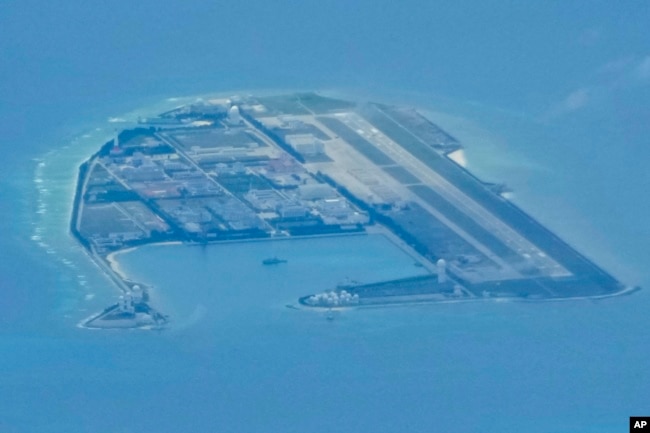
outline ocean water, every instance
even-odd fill
[[[353,235],[341,237],[326,237],[302,240],[231,243],[192,248],[186,245],[152,246],[129,251],[118,256],[119,267],[125,274],[154,287],[155,298],[160,298],[160,306],[175,320],[174,328],[196,326],[214,332],[225,316],[240,326],[262,326],[265,319],[260,323],[257,319],[271,313],[280,314],[287,304],[297,306],[298,297],[333,289],[339,283],[353,280],[366,283],[429,274],[425,269],[414,266],[415,259],[397,247],[382,235]],[[274,256],[286,259],[288,263],[275,266],[263,266],[261,260]]]
[[[317,313],[286,308],[299,295],[314,292],[348,277],[364,281],[419,272],[404,253],[378,237],[322,238],[314,244],[264,242],[207,247],[147,247],[119,256],[122,269],[155,287],[156,299],[175,316],[173,328],[163,332],[79,330],[76,323],[114,300],[118,293],[69,235],[67,228],[77,166],[107,139],[140,115],[177,105],[200,94],[248,89],[320,89],[420,107],[464,142],[469,167],[485,179],[507,182],[514,190],[513,200],[626,283],[650,287],[648,242],[650,238],[649,149],[650,43],[645,32],[650,13],[644,3],[568,2],[531,5],[472,1],[453,6],[417,1],[404,3],[348,2],[265,3],[188,1],[178,6],[157,2],[90,4],[74,0],[63,4],[8,0],[1,9],[0,119],[2,162],[0,184],[0,432],[160,431],[233,432],[407,431],[492,432],[626,432],[628,416],[648,413],[650,295],[646,289],[631,296],[593,302],[521,303],[504,302],[432,305],[346,311],[330,322]],[[273,254],[291,258],[285,266],[261,267],[259,260]]]

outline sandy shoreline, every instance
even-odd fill
[[[153,243],[137,246],[127,248],[112,252],[105,256],[105,259],[109,266],[112,271],[116,274],[123,280],[128,280],[128,277],[121,267],[117,258],[118,255],[124,254],[133,251],[142,246],[149,245],[159,246],[178,245],[184,244],[180,241],[169,241],[167,242]]]
[[[117,255],[131,251],[135,249],[135,247],[130,248],[110,253],[106,256],[106,260],[109,266],[113,272],[123,279],[123,280],[128,278],[121,268],[116,258]]]

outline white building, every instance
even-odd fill
[[[337,197],[338,195],[334,189],[328,185],[323,183],[315,183],[311,184],[300,185],[298,189],[301,198],[305,200],[309,200],[328,199]]]
[[[285,202],[278,205],[276,210],[279,215],[283,218],[302,218],[306,216],[309,211],[309,209],[296,202]]]
[[[290,134],[285,137],[285,141],[299,153],[305,156],[312,156],[324,154],[324,144],[312,134]]]
[[[135,311],[132,298],[131,295],[127,295],[123,296],[120,296],[118,303],[118,307],[120,311],[124,313],[133,314]]]

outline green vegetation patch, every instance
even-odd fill
[[[272,115],[276,116],[284,114],[289,115],[307,115],[312,113],[301,104],[300,99],[297,95],[285,95],[283,96],[275,96],[258,98],[258,101],[268,110],[263,116]]]
[[[449,150],[452,148],[460,148],[460,145],[456,139],[448,134],[443,130],[413,109],[400,108],[377,104],[378,108],[412,133],[425,143],[439,149]]]
[[[448,219],[456,224],[478,241],[500,257],[511,260],[519,258],[518,254],[505,244],[501,239],[494,235],[479,223],[444,198],[430,187],[423,185],[413,185],[408,188],[441,213]]]
[[[133,220],[131,216],[125,211],[114,204],[103,204],[99,205],[85,206],[84,205],[81,218],[80,231],[84,236],[89,238],[96,237],[107,237],[111,235],[120,235],[126,233],[137,233],[144,236],[144,233]]]
[[[256,175],[246,174],[222,174],[216,179],[219,183],[221,185],[235,195],[241,195],[246,193],[252,189],[257,190],[265,190],[272,189],[272,185],[265,179]]]
[[[356,104],[352,102],[333,98],[324,97],[314,93],[305,93],[297,95],[297,97],[302,104],[304,106],[316,114],[323,114],[335,111],[344,110],[349,110],[355,107]]]
[[[382,169],[389,174],[399,182],[403,184],[417,184],[422,182],[407,170],[400,166],[386,166]]]
[[[479,257],[483,260],[488,260],[484,255],[434,216],[416,203],[411,203],[408,209],[391,211],[385,213],[392,221],[388,224],[401,236],[411,239],[416,243],[415,247],[420,253],[433,259],[444,258],[448,260],[461,256],[468,255]]]
[[[254,135],[249,133],[246,129],[231,129],[227,130],[221,129],[202,129],[190,131],[184,131],[171,135],[176,143],[187,149],[197,146],[203,148],[216,148],[221,147],[244,148],[266,147],[265,143]]]

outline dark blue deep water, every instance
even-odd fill
[[[232,2],[52,2],[7,0],[0,4],[0,432],[384,432],[625,432],[629,415],[649,415],[650,295],[647,289],[628,297],[592,302],[452,304],[344,312],[331,323],[318,314],[284,308],[299,295],[322,289],[348,276],[365,280],[417,273],[409,257],[380,237],[324,238],[313,244],[298,242],[231,244],[200,249],[182,246],[144,248],[118,256],[122,270],[155,286],[155,296],[175,317],[175,326],[166,332],[96,332],[79,329],[76,323],[114,300],[118,293],[66,232],[77,166],[127,122],[210,92],[227,94],[265,89],[311,89],[419,107],[464,142],[469,167],[486,180],[506,181],[516,191],[513,200],[624,282],[650,288],[650,193],[650,39],[646,30],[650,9],[644,1],[543,2],[467,1],[453,6],[426,1]],[[290,256],[289,266],[260,269],[259,260],[271,254]]]

